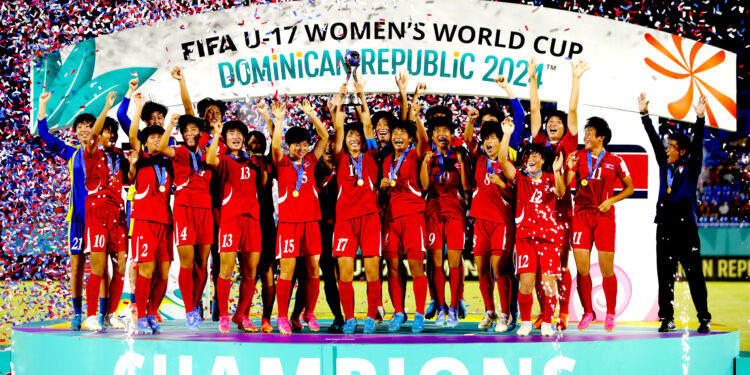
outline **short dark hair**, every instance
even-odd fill
[[[480,132],[480,136],[483,144],[490,135],[495,134],[498,139],[502,139],[503,135],[502,127],[501,127],[500,123],[493,121],[489,121],[482,124]]]
[[[248,143],[251,138],[255,137],[259,142],[262,150],[264,153],[267,147],[267,141],[265,136],[262,132],[255,130],[249,132],[247,139],[245,140],[246,144]]]
[[[110,131],[110,142],[115,143],[117,140],[119,135],[118,133],[119,125],[118,121],[111,117],[106,117],[106,118],[103,125],[102,130],[107,129]]]
[[[297,143],[301,143],[305,141],[310,142],[310,136],[308,130],[302,127],[297,126],[293,126],[288,129],[285,134],[285,143],[288,145]]]
[[[205,122],[199,118],[189,115],[180,115],[178,122],[178,129],[181,134],[184,134],[188,125],[193,124],[197,126],[201,132],[205,130]]]
[[[226,142],[226,136],[229,130],[239,130],[243,135],[245,142],[249,137],[249,131],[247,127],[243,122],[234,120],[224,123],[222,130],[222,134],[221,134]]]
[[[674,140],[677,144],[678,151],[683,150],[689,151],[689,145],[691,141],[690,137],[688,135],[681,133],[670,133],[668,137],[669,140]]]
[[[549,120],[553,117],[556,117],[561,118],[560,119],[563,124],[563,133],[564,135],[566,130],[567,132],[567,113],[563,111],[559,110],[554,110],[550,112],[549,112],[545,118],[543,123],[546,125]]]
[[[589,128],[593,128],[596,133],[596,137],[604,136],[603,144],[604,146],[608,145],[611,139],[612,135],[611,130],[607,122],[603,119],[599,117],[592,117],[587,120],[584,130]]]
[[[502,122],[506,116],[504,114],[500,109],[494,106],[485,106],[479,110],[478,118],[477,119],[480,124],[482,123],[482,118],[487,115],[494,116],[497,120],[498,124]]]
[[[396,116],[389,111],[384,110],[380,110],[373,113],[371,117],[371,121],[373,129],[381,119],[386,119],[388,124],[389,130],[393,123],[397,120]]]
[[[431,137],[434,130],[439,127],[444,127],[448,128],[451,134],[453,133],[456,128],[456,124],[448,118],[444,117],[437,117],[430,119],[427,123],[427,131],[429,136]]]
[[[453,113],[451,109],[447,106],[437,105],[438,106],[433,106],[428,109],[425,114],[425,119],[428,121],[437,115],[441,114],[448,118],[453,119]]]
[[[222,118],[227,110],[226,104],[222,101],[207,97],[198,102],[197,106],[198,114],[201,118],[205,118],[206,112],[210,106],[217,106],[221,112]]]
[[[145,122],[149,120],[151,116],[154,112],[158,112],[165,116],[166,116],[168,111],[166,107],[158,103],[151,101],[147,101],[144,106],[141,113],[141,119]]]
[[[545,161],[548,160],[549,153],[549,149],[542,144],[532,143],[530,143],[530,144],[526,146],[524,152],[524,156],[528,156],[532,154],[532,153],[536,153],[540,155]]]
[[[145,144],[149,137],[153,134],[157,134],[161,135],[165,132],[164,128],[158,125],[151,125],[149,126],[148,126],[144,129],[140,131],[138,135],[138,139],[141,144]]]
[[[351,131],[355,131],[359,133],[362,139],[361,150],[365,150],[367,146],[367,143],[365,138],[364,127],[362,123],[357,121],[353,121],[346,124],[344,128],[344,138]],[[344,141],[343,147],[348,153],[348,147]],[[389,127],[390,129],[390,124]]]
[[[391,127],[391,133],[398,129],[400,129],[407,132],[412,139],[416,139],[416,127],[413,121],[406,120],[396,120]]]
[[[73,124],[73,128],[75,129],[79,124],[89,122],[91,127],[95,123],[96,119],[94,116],[88,113],[82,113],[75,118]]]

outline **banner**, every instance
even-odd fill
[[[96,113],[102,109],[107,90],[125,94],[127,81],[136,75],[148,97],[169,107],[181,105],[178,86],[169,75],[170,67],[183,66],[194,102],[208,96],[224,100],[280,94],[301,95],[337,92],[346,75],[343,57],[348,50],[360,51],[368,92],[396,92],[393,75],[404,68],[413,75],[410,91],[417,82],[428,82],[428,92],[500,97],[504,93],[492,80],[499,74],[506,75],[518,97],[528,97],[528,58],[536,55],[541,99],[566,104],[570,89],[570,63],[584,57],[592,67],[582,78],[580,104],[631,111],[636,109],[636,96],[642,91],[649,92],[651,114],[689,121],[693,118],[691,107],[701,93],[708,97],[707,122],[728,130],[736,129],[736,54],[670,34],[614,20],[539,7],[482,1],[383,1],[307,1],[244,7],[178,18],[107,35],[41,57],[33,71],[34,109],[41,91],[54,92],[48,107],[51,127],[69,125],[80,110]]]

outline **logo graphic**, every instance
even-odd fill
[[[107,93],[113,91],[117,92],[117,98],[115,104],[119,103],[128,89],[129,81],[137,75],[141,85],[157,70],[156,68],[140,67],[125,68],[109,71],[93,78],[97,52],[94,39],[89,39],[76,45],[63,63],[59,51],[50,52],[38,58],[34,66],[33,75],[34,111],[32,119],[37,118],[38,99],[42,92],[51,92],[52,96],[47,106],[47,114],[48,124],[50,128],[69,125],[79,115],[85,112],[97,116],[104,108]],[[35,123],[32,120],[31,130],[36,132]]]
[[[645,63],[653,70],[667,77],[675,79],[690,79],[689,87],[683,97],[673,102],[669,103],[668,108],[670,114],[677,119],[683,119],[690,110],[695,86],[701,95],[705,95],[703,89],[710,93],[736,120],[736,102],[729,97],[713,87],[697,76],[699,73],[707,71],[721,64],[725,59],[725,51],[719,51],[700,65],[695,63],[696,56],[705,43],[695,42],[689,52],[689,63],[685,56],[682,46],[683,37],[672,34],[672,39],[681,59],[679,59],[650,34],[646,32],[645,37],[647,42],[672,61],[684,72],[675,72],[659,65],[649,58],[644,59]],[[707,103],[706,109],[710,126],[718,127],[712,108]]]

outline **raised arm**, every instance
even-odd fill
[[[159,144],[158,151],[169,158],[174,158],[175,154],[175,148],[169,145],[170,136],[172,132],[175,125],[178,121],[180,116],[179,114],[173,114],[170,121],[161,137]]]
[[[415,89],[414,95],[413,95],[411,104],[411,108],[412,108],[418,105],[418,100],[426,91],[426,83],[418,83]],[[409,110],[408,116],[408,120],[414,120],[414,114],[415,114],[413,110]]]
[[[358,82],[354,84],[355,91],[358,96],[363,104],[361,108],[359,106],[355,107],[359,118],[363,125],[363,128],[365,139],[375,139],[374,135],[370,112],[367,103],[365,99],[364,88],[366,81],[362,80],[360,75]]]
[[[530,120],[531,136],[533,140],[536,137],[542,126],[542,122],[538,90],[537,69],[537,65],[535,61],[535,57],[530,57],[528,70],[530,79]]]
[[[699,173],[702,166],[703,153],[702,151],[705,132],[705,118],[704,118],[706,106],[706,96],[701,96],[698,101],[693,107],[697,115],[697,119],[693,127],[693,138],[690,145],[688,161],[690,164],[694,173]]]
[[[46,116],[46,107],[51,97],[51,93],[45,92],[40,95],[39,99],[38,118],[37,117],[38,123],[37,128],[40,137],[44,143],[52,152],[61,157],[68,159],[65,154],[70,146],[63,141],[49,133],[49,131]]]
[[[339,109],[341,99],[339,95],[334,95],[329,98],[327,106],[331,115],[335,133],[334,135],[335,139],[334,146],[334,154],[339,154],[342,150],[345,136],[344,131],[344,117],[343,113]]]
[[[464,130],[464,141],[470,153],[473,157],[477,157],[479,153],[478,151],[479,149],[478,145],[474,137],[474,124],[478,118],[479,112],[475,109],[468,110],[467,123]]]
[[[420,158],[430,149],[429,140],[426,130],[421,119],[420,111],[422,106],[417,103],[413,103],[411,109],[413,113],[411,116],[415,119],[416,128],[417,146],[417,156]]]
[[[136,123],[132,126],[130,128],[128,132],[129,136],[130,145],[133,150],[140,150],[140,142],[138,138],[138,133],[141,113],[145,104],[145,100],[142,95],[143,94],[137,93],[133,98],[136,105],[135,108],[134,118],[136,118]]]
[[[511,103],[513,110],[514,131],[511,135],[510,144],[509,146],[514,149],[517,149],[523,140],[523,132],[525,120],[525,112],[519,100],[511,89],[510,83],[504,76],[500,75],[495,78],[495,82],[505,91]]]
[[[661,166],[665,164],[667,159],[667,156],[661,140],[654,127],[648,113],[648,106],[649,102],[646,97],[646,93],[641,93],[638,99],[638,106],[641,116],[641,120],[647,134],[655,155],[658,165]]]
[[[220,160],[218,156],[218,145],[220,142],[219,138],[221,137],[223,127],[223,123],[220,122],[214,126],[213,131],[213,139],[207,151],[206,160],[206,164],[216,168],[219,164]]]
[[[567,157],[566,162],[567,170],[567,174],[565,182],[566,186],[570,186],[573,181],[575,181],[576,173],[576,167],[578,160],[577,151],[572,151]]]
[[[509,145],[512,133],[513,133],[515,125],[511,119],[506,117],[501,124],[503,135],[500,145],[500,151],[499,149],[498,159],[504,175],[508,180],[512,180],[515,178],[516,170],[515,166],[509,159]]]
[[[566,186],[565,181],[562,175],[562,171],[563,165],[565,161],[565,156],[561,151],[556,157],[553,164],[553,170],[554,174],[555,184],[554,194],[559,197],[561,197],[565,194],[566,190]]]
[[[431,160],[434,155],[432,151],[428,150],[425,154],[420,170],[420,182],[421,188],[423,192],[428,190],[431,184],[431,180],[429,174],[429,164]]]
[[[171,76],[179,82],[181,98],[185,112],[188,115],[195,116],[195,114],[186,84],[184,75],[180,67],[176,66],[171,69]]]
[[[281,161],[284,155],[283,150],[281,146],[282,128],[283,118],[285,114],[284,104],[278,101],[273,103],[271,107],[276,121],[272,137],[272,157],[274,162],[278,162]]]
[[[324,152],[329,136],[329,135],[324,125],[317,115],[314,109],[311,105],[309,101],[305,99],[300,106],[302,110],[310,119],[313,123],[317,133],[319,139],[315,146],[313,150],[316,159],[320,159]]]
[[[105,105],[102,111],[96,120],[92,129],[91,137],[92,141],[87,145],[85,145],[87,153],[93,153],[96,149],[98,145],[98,136],[101,132],[108,113],[116,98],[116,92],[112,91],[107,94]]]
[[[398,87],[401,101],[401,107],[400,116],[401,120],[406,120],[408,116],[408,96],[406,90],[407,85],[410,78],[410,75],[407,70],[402,70],[396,74],[395,80]]]
[[[270,114],[268,105],[265,103],[266,102],[262,100],[257,103],[257,109],[263,117],[265,122],[265,124],[270,134],[272,135],[273,133],[274,126],[273,121]]]
[[[131,125],[131,120],[128,116],[127,113],[132,95],[138,87],[139,80],[136,76],[136,78],[130,80],[129,82],[128,89],[126,93],[118,107],[117,116],[118,121],[125,132],[128,133]]]
[[[578,120],[577,111],[579,96],[580,78],[585,71],[589,69],[587,62],[580,58],[578,62],[575,66],[571,60],[572,76],[572,83],[567,123],[568,129],[571,135],[576,136],[578,132]]]
[[[139,154],[138,150],[132,149],[131,149],[128,154],[129,166],[128,176],[127,177],[129,182],[132,184],[135,180],[137,170],[136,168],[136,164],[139,158]]]

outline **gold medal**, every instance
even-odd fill
[[[160,193],[161,192],[165,192],[166,191],[166,187],[163,185],[162,184],[159,188]]]
[[[668,187],[667,189],[667,193],[670,194],[671,192],[671,187]]]
[[[362,186],[364,185],[364,183],[363,179],[359,179],[358,178],[357,185]]]
[[[392,180],[391,182],[391,186],[394,187],[395,187],[397,183],[396,184],[396,180]]]
[[[581,185],[585,187],[586,186],[588,185],[588,180],[582,180],[581,183]]]
[[[293,196],[294,197],[298,197],[299,195],[299,191],[295,190],[295,192],[294,190],[292,194]]]

